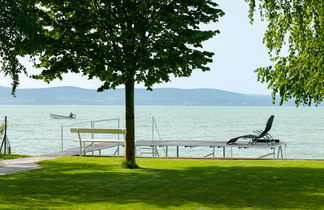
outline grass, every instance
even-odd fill
[[[25,157],[30,157],[27,155],[16,155],[18,154],[4,155],[0,154],[0,160],[15,159]]]
[[[10,175],[0,176],[0,209],[7,209],[129,209],[275,209],[324,209],[324,161],[245,160],[160,159],[137,159],[140,169],[125,169],[121,167],[123,159],[115,158],[67,157],[44,161],[41,163],[45,168]]]

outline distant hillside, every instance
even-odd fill
[[[209,106],[267,106],[271,105],[271,96],[265,95],[254,95],[242,94],[225,91],[214,89],[186,89],[164,88],[157,88],[152,91],[148,91],[145,89],[135,89],[135,104],[140,105],[158,105]],[[96,90],[73,87],[60,87],[31,89],[17,89],[16,93],[16,97],[11,96],[11,88],[0,86],[0,104],[31,105],[68,105],[72,104],[83,105],[124,105],[124,89],[109,90],[104,92],[96,92]]]

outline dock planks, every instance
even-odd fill
[[[155,141],[149,140],[137,140],[135,144],[137,148],[142,146],[149,147],[177,147],[177,157],[179,157],[179,147],[200,147],[223,148],[223,157],[225,157],[225,148],[242,148],[246,149],[251,148],[258,148],[271,149],[274,151],[266,156],[273,154],[273,158],[279,157],[283,158],[282,147],[286,145],[286,142],[281,142],[270,144],[265,143],[247,144],[247,142],[239,141],[234,144],[229,145],[225,143],[228,141],[216,141],[194,140],[153,140]],[[86,152],[100,151],[104,149],[119,146],[115,143],[98,143],[86,149]],[[79,155],[79,147],[75,147],[77,148],[72,148],[59,152],[47,154],[45,155],[52,156],[70,156]],[[168,155],[166,153],[166,158]],[[276,152],[276,148],[277,150],[277,155]]]
[[[80,149],[79,147],[74,147],[76,148],[71,148],[58,152],[51,153],[44,155],[47,156],[74,156],[79,155]],[[86,152],[98,151],[104,149],[115,147],[118,145],[114,143],[97,143],[99,144],[94,144],[92,148],[92,146],[86,149]]]

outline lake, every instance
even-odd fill
[[[234,137],[246,134],[251,134],[255,130],[263,130],[270,115],[276,115],[270,132],[273,137],[287,143],[286,158],[324,159],[324,107],[283,107],[271,106],[257,107],[185,106],[136,106],[136,139],[147,140],[152,139],[152,117],[154,117],[162,140],[203,140],[226,141]],[[124,106],[72,106],[32,105],[28,106],[22,105],[1,105],[0,110],[0,123],[4,122],[4,117],[8,116],[8,137],[14,153],[38,155],[61,151],[61,126],[63,126],[63,149],[78,147],[78,143],[72,141],[77,137],[69,133],[70,124],[88,122],[73,127],[90,127],[90,121],[119,118],[119,127],[124,127]],[[181,148],[181,156],[192,157],[201,157],[211,152],[211,148],[195,147],[197,148]],[[258,157],[266,151],[250,149],[233,149],[234,157]],[[110,120],[112,121],[95,122],[95,127],[103,127],[107,128],[118,127],[118,120]],[[49,118],[49,113],[67,115],[71,112],[77,115],[76,119],[53,119]],[[222,151],[217,148],[215,153],[219,156]],[[157,134],[154,139],[158,139]]]

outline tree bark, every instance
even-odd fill
[[[136,168],[138,167],[135,162],[135,122],[134,101],[134,79],[132,76],[127,82],[125,85],[125,102],[126,106],[125,107],[126,127],[126,138],[125,153],[125,157],[126,161],[123,165],[127,168]]]

